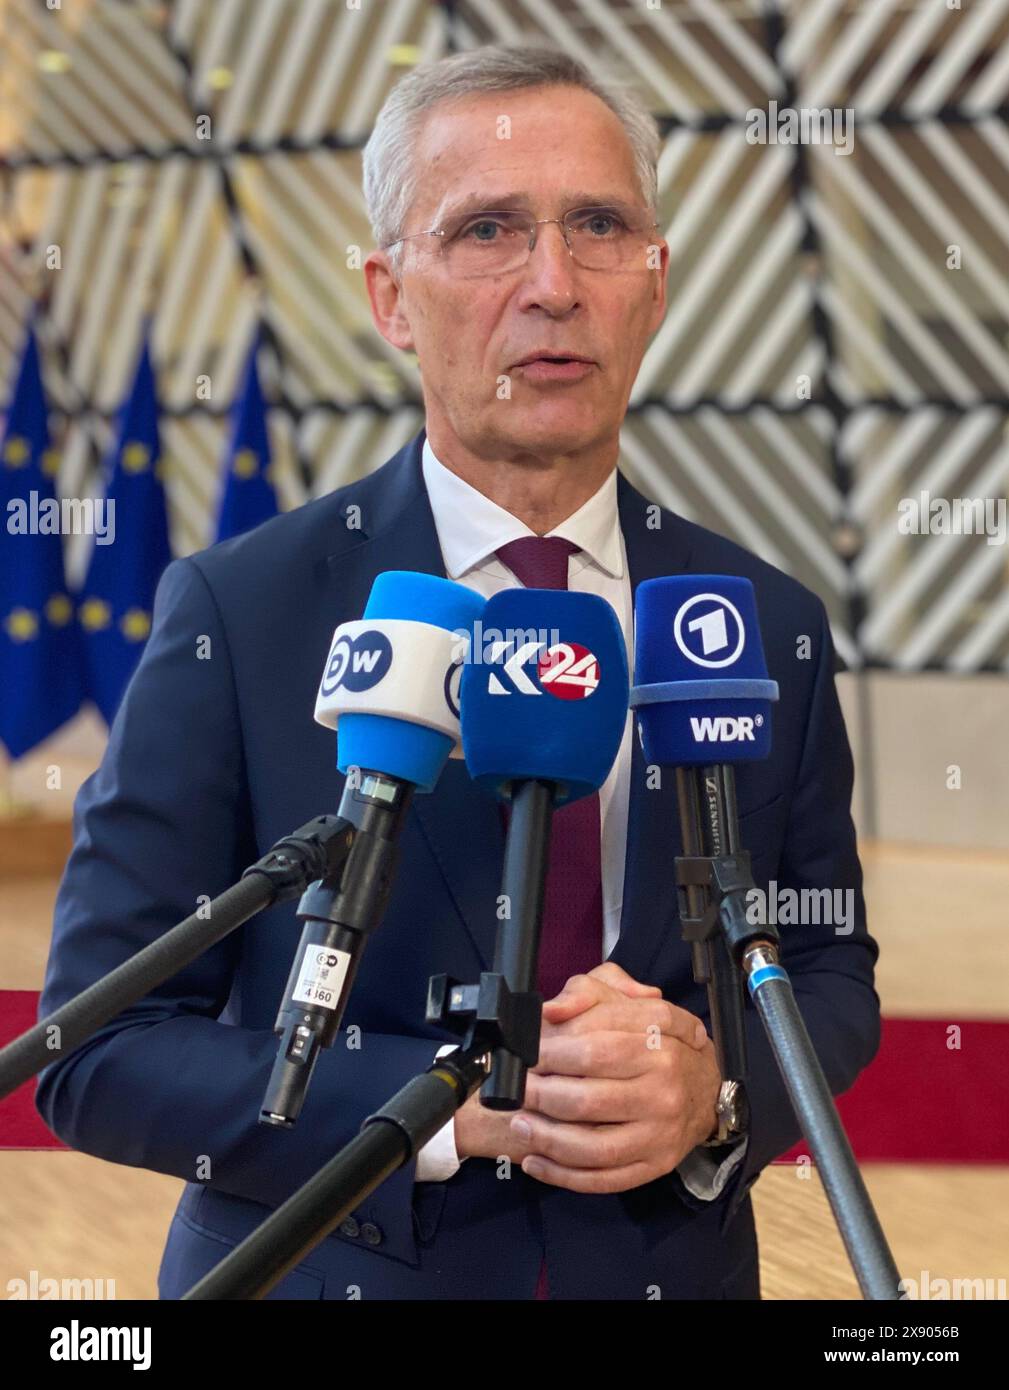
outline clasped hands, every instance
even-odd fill
[[[514,1112],[491,1111],[480,1105],[478,1091],[456,1112],[455,1143],[459,1157],[508,1157],[527,1174],[546,1183],[585,1193],[615,1193],[635,1188],[671,1171],[715,1130],[720,1077],[714,1047],[700,1018],[664,1000],[659,987],[640,983],[613,962],[605,962],[587,974],[572,976],[558,996],[544,1003],[539,1062],[528,1072],[524,1108]]]

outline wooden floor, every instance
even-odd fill
[[[882,945],[877,984],[887,1015],[964,1017],[1009,1017],[1009,938],[1005,928],[1009,886],[1009,861],[1003,856],[954,853],[873,844],[862,848],[871,929]],[[181,1185],[178,1180],[68,1152],[0,1152],[0,1296],[8,1296],[8,1280],[31,1277],[114,1279],[118,1298],[156,1298],[156,1274],[167,1228]],[[1009,1168],[889,1165],[866,1165],[864,1176],[903,1278],[920,1283],[936,1279],[987,1279],[1009,1283]],[[855,1299],[859,1295],[818,1176],[803,1177],[792,1166],[771,1166],[754,1188],[764,1297],[771,1299]],[[39,988],[47,956],[55,881],[29,878],[6,882],[0,890],[0,985],[7,988]],[[1009,1123],[1003,1114],[992,1123]]]

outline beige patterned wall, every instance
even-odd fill
[[[152,316],[176,550],[182,554],[207,543],[227,408],[258,315],[269,333],[261,359],[285,506],[326,491],[380,464],[422,421],[417,366],[374,332],[353,248],[371,246],[360,191],[359,151],[388,89],[411,63],[490,40],[544,37],[636,84],[662,122],[661,221],[673,252],[671,308],[644,361],[623,435],[623,466],[643,490],[793,572],[827,601],[839,650],[850,664],[965,670],[1009,668],[1009,544],[974,535],[908,536],[897,531],[897,502],[910,496],[1006,498],[1009,367],[1009,0],[864,0],[794,0],[780,5],[749,0],[456,0],[178,0],[177,4],[88,0],[0,0],[3,60],[0,70],[0,380],[7,381],[31,296],[45,296],[40,327],[64,493],[89,493],[148,313]],[[853,147],[750,142],[755,110],[765,112],[784,109],[852,112]],[[200,374],[210,376],[211,400],[196,399]]]

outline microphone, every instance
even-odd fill
[[[679,766],[702,766],[717,762],[730,763],[765,759],[770,753],[770,704],[778,698],[777,684],[768,680],[752,583],[742,577],[684,575],[643,581],[638,587],[635,612],[635,686],[631,702],[637,709],[642,746],[649,763]]]
[[[474,780],[511,805],[499,899],[505,911],[492,970],[503,978],[510,992],[535,999],[535,1026],[522,1057],[498,1047],[489,1076],[481,1088],[482,1103],[494,1109],[515,1110],[523,1103],[526,1071],[538,1058],[541,998],[536,991],[538,955],[553,809],[595,792],[605,780],[620,747],[627,716],[629,693],[626,649],[616,614],[606,601],[597,596],[563,590],[508,589],[489,599],[483,617],[484,648],[474,651],[463,672],[461,687],[462,745],[468,769]]]
[[[398,860],[398,839],[414,792],[431,792],[449,756],[461,757],[458,692],[462,668],[486,600],[461,584],[424,574],[391,570],[376,577],[362,618],[337,626],[318,690],[315,721],[337,730],[337,767],[346,777],[338,815],[353,830],[350,848],[338,877],[318,879],[303,894],[296,915],[306,922],[274,1028],[281,1040],[261,1109],[260,1122],[290,1128],[301,1111],[319,1051],[335,1040],[368,935],[382,920]]]
[[[635,616],[635,686],[631,695],[646,763],[675,766],[684,855],[675,861],[683,938],[691,943],[695,981],[707,985],[713,1037],[723,1080],[744,1083],[746,1072],[741,973],[726,941],[739,951],[746,940],[774,936],[773,928],[754,929],[746,920],[746,891],[752,884],[748,854],[740,848],[733,764],[767,758],[771,744],[771,703],[778,699],[778,684],[768,679],[752,583],[741,576],[683,575],[644,581],[638,586]]]

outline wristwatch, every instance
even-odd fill
[[[749,1107],[745,1089],[741,1083],[736,1081],[722,1081],[716,1103],[717,1125],[715,1131],[702,1143],[703,1147],[714,1147],[727,1144],[746,1133],[749,1125]]]

